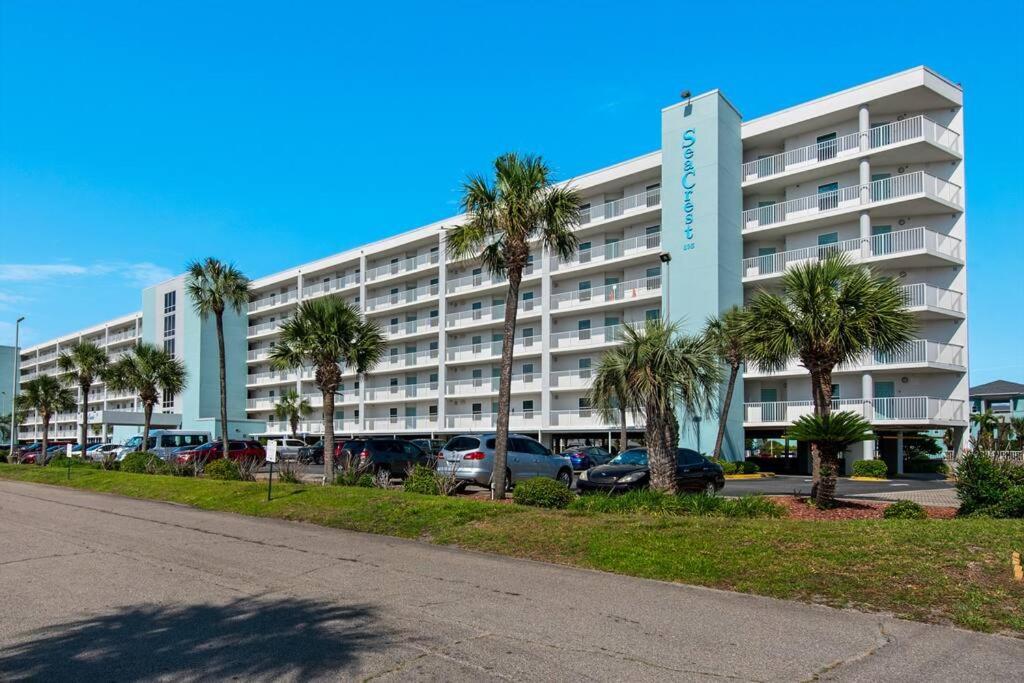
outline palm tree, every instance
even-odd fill
[[[629,392],[626,378],[622,372],[622,367],[606,355],[599,362],[597,371],[592,380],[588,395],[588,403],[597,410],[600,417],[603,421],[610,423],[617,420],[620,426],[620,445],[619,452],[623,452],[628,449],[628,428],[627,419],[628,409],[627,405]]]
[[[1016,448],[1020,450],[1024,449],[1024,416],[1014,417],[1010,418],[1009,425],[1015,436],[1016,440]]]
[[[763,291],[756,292],[747,306],[748,318],[747,358],[768,371],[781,371],[794,357],[809,371],[814,414],[821,416],[830,414],[832,405],[832,372],[837,365],[855,360],[866,354],[897,354],[904,350],[912,337],[915,327],[913,314],[908,311],[900,282],[896,278],[876,275],[870,268],[852,264],[844,254],[834,254],[821,261],[795,266],[784,274],[781,280],[782,293]],[[812,442],[813,480],[812,493],[820,483],[820,453]]]
[[[978,441],[986,448],[992,448],[995,441],[994,437],[1001,423],[999,419],[990,408],[980,413],[971,413],[970,420],[978,429]]]
[[[80,388],[83,408],[80,437],[80,452],[83,458],[86,451],[88,426],[89,400],[91,386],[94,382],[103,377],[109,364],[109,358],[105,350],[91,342],[83,341],[73,345],[66,351],[61,353],[58,359],[58,366],[61,372],[65,373],[66,380]]]
[[[358,310],[338,297],[329,296],[302,302],[294,315],[282,324],[279,343],[271,351],[271,365],[276,369],[296,369],[310,364],[315,370],[315,382],[323,396],[324,468],[325,482],[334,482],[334,397],[342,380],[342,363],[362,375],[378,363],[383,356],[386,344],[382,330],[377,323],[361,319]]]
[[[297,431],[299,422],[302,417],[307,416],[312,412],[309,402],[294,389],[290,389],[280,396],[280,397],[274,408],[275,415],[279,420],[288,421],[293,438],[297,438]]]
[[[41,450],[37,456],[36,461],[37,465],[44,465],[48,446],[48,431],[51,417],[55,414],[72,410],[77,406],[74,394],[55,377],[48,375],[43,375],[35,379],[25,382],[21,387],[21,392],[17,399],[18,406],[24,410],[35,410],[41,417],[43,434]]]
[[[729,367],[729,377],[725,395],[722,402],[716,439],[713,453],[714,457],[722,457],[722,450],[728,414],[730,409],[736,381],[742,366],[746,359],[747,316],[745,310],[737,306],[733,306],[717,317],[710,317],[706,322],[704,333],[712,344],[720,360]]]
[[[813,443],[820,455],[820,482],[814,496],[815,504],[822,509],[834,506],[836,481],[838,470],[838,456],[852,444],[873,438],[870,423],[860,416],[847,411],[841,411],[822,415],[814,414],[801,416],[787,430],[786,438]]]
[[[679,333],[679,324],[657,320],[648,320],[643,326],[624,325],[623,343],[605,354],[596,373],[594,384],[611,388],[625,386],[625,405],[644,417],[652,488],[673,494],[678,491],[676,476],[676,450],[679,439],[679,424],[676,414],[677,408],[689,415],[711,415],[722,372],[712,345],[703,335],[687,335]]]
[[[482,176],[471,176],[464,182],[461,207],[466,216],[465,222],[447,230],[447,251],[456,260],[478,258],[489,272],[498,277],[507,277],[508,287],[504,309],[504,328],[498,400],[493,496],[500,499],[505,497],[508,423],[509,419],[513,349],[522,274],[529,261],[531,241],[537,240],[552,254],[563,259],[569,258],[578,246],[573,229],[579,224],[581,200],[576,191],[568,185],[554,186],[551,170],[540,157],[507,153],[494,160],[494,181]]]
[[[188,267],[188,274],[185,287],[193,303],[194,310],[204,320],[212,314],[215,318],[219,357],[220,417],[223,458],[227,458],[229,450],[229,433],[227,417],[227,392],[226,369],[223,317],[225,310],[229,308],[240,314],[248,307],[250,280],[232,265],[224,263],[209,256],[203,261],[192,262]]]
[[[154,406],[160,401],[161,392],[173,395],[179,394],[187,386],[187,371],[183,362],[165,351],[151,344],[141,343],[109,367],[107,374],[107,385],[115,391],[131,391],[137,394],[143,406],[144,420],[141,449],[146,451],[149,443],[148,439]]]

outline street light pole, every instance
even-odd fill
[[[12,457],[14,453],[16,434],[15,430],[16,428],[15,422],[18,376],[20,365],[20,356],[19,343],[20,323],[26,318],[23,316],[16,319],[15,330],[14,359],[12,375],[11,409],[10,420],[10,446],[9,453]]]
[[[659,254],[659,259],[664,265],[664,293],[665,317],[666,321],[671,322],[670,305],[670,263],[672,259],[672,254],[666,251]]]

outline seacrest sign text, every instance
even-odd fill
[[[683,164],[682,185],[684,193],[684,227],[685,241],[683,245],[683,251],[695,250],[694,202],[693,197],[696,184],[696,173],[694,161],[696,136],[695,129],[691,128],[683,133],[682,142]]]

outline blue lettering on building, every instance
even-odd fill
[[[696,171],[694,162],[696,137],[695,129],[691,128],[683,132],[682,141],[683,165],[681,182],[683,190],[684,228],[685,240],[683,246],[683,251],[695,250],[696,245],[695,238],[694,211],[694,193],[697,182],[696,177]]]

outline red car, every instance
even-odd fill
[[[218,440],[206,443],[196,447],[183,447],[174,451],[172,455],[178,464],[191,464],[197,460],[201,463],[220,458],[222,454],[222,441]],[[255,441],[229,440],[229,458],[236,461],[258,460],[261,464],[265,461],[266,453],[264,448],[260,443]]]

